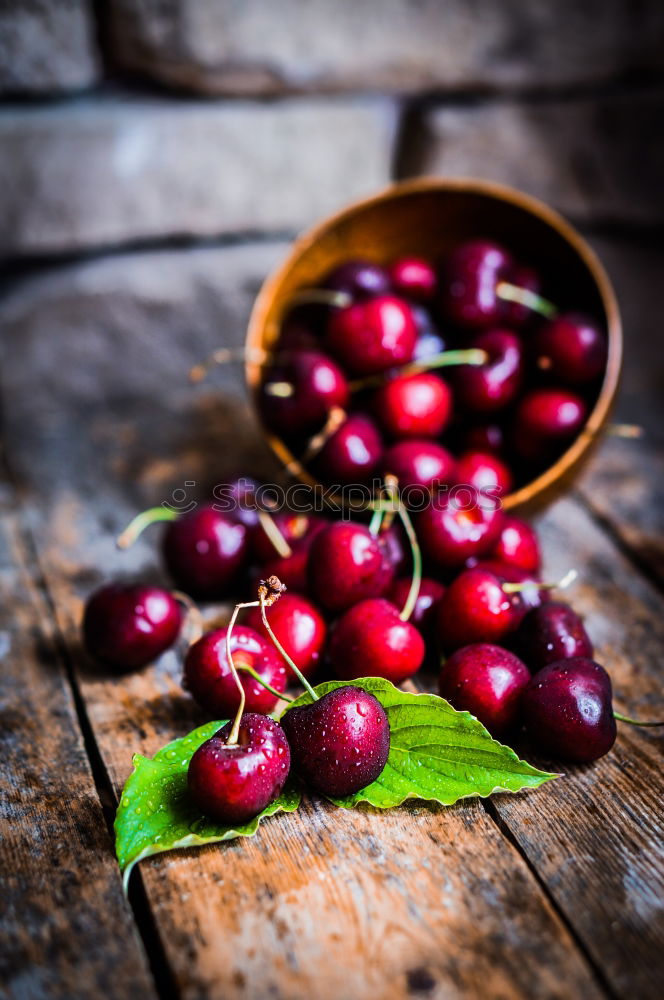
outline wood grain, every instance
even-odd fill
[[[110,850],[111,844],[63,667],[55,651],[49,613],[28,568],[29,561],[14,517],[4,514],[0,518],[0,645],[2,649],[2,671],[0,675],[0,733],[3,794],[0,799],[0,838],[3,873],[3,904],[0,908],[0,994],[13,1000],[97,1000],[101,996],[125,1000],[127,996],[155,997],[148,967]]]

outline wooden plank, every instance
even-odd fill
[[[504,796],[495,797],[493,806],[542,880],[616,995],[638,996],[642,1000],[659,997],[664,969],[664,778],[663,760],[664,734],[661,730],[640,730],[621,724],[613,752],[591,766],[563,768],[565,778],[546,786],[538,797],[538,813],[545,821],[536,821],[526,802]],[[570,499],[559,502],[540,522],[548,573],[555,580],[573,565],[580,569],[581,582],[570,591],[569,599],[583,616],[596,646],[596,656],[612,674],[617,709],[644,719],[663,717],[661,664],[664,657],[664,603],[658,593],[637,573],[579,504]]]
[[[156,997],[143,949],[112,858],[110,840],[73,705],[71,691],[54,646],[49,613],[31,575],[28,558],[14,517],[3,514],[0,520],[0,646],[2,650],[2,670],[0,674],[0,733],[3,794],[0,798],[0,839],[3,862],[3,904],[0,908],[0,979],[2,996],[18,1000],[97,999],[102,996],[124,1000],[129,996]]]

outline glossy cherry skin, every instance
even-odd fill
[[[512,601],[502,588],[500,579],[494,574],[479,567],[461,572],[447,588],[438,606],[437,619],[437,632],[441,647],[448,653],[465,646],[476,643],[500,643],[515,627]]]
[[[397,478],[402,491],[409,487],[419,487],[427,491],[455,481],[457,473],[456,461],[449,451],[435,442],[426,440],[400,441],[386,450],[382,462],[383,473],[390,473]]]
[[[409,621],[418,628],[425,638],[428,638],[435,625],[435,614],[437,606],[445,591],[443,584],[431,578],[422,577],[417,599]],[[410,591],[411,579],[403,577],[394,581],[387,592],[386,597],[399,611],[404,607]]]
[[[329,658],[335,672],[340,679],[350,680],[368,676],[383,677],[397,684],[416,673],[423,661],[425,653],[424,640],[415,626],[400,619],[398,609],[388,600],[381,598],[372,598],[360,602],[349,608],[338,620],[332,632],[329,647]]]
[[[95,591],[86,603],[82,625],[85,647],[93,658],[106,666],[118,671],[126,671],[139,668],[153,661],[177,641],[182,622],[182,610],[172,594],[160,588],[136,585],[109,584]]]
[[[456,475],[458,483],[471,486],[479,493],[483,493],[487,496],[500,499],[504,498],[510,491],[512,487],[512,475],[507,466],[496,456],[488,452],[470,451],[464,453],[458,457]]]
[[[539,606],[542,602],[543,591],[541,581],[537,578],[537,574],[506,563],[502,563],[493,559],[487,558],[477,562],[473,568],[484,570],[496,576],[501,583],[519,584],[520,590],[507,594],[512,605],[513,628],[516,628],[531,609]]]
[[[305,598],[297,594],[288,592],[282,595],[276,603],[266,611],[267,618],[273,631],[286,652],[305,676],[309,679],[317,670],[326,639],[327,627],[324,619],[316,607]],[[262,621],[260,609],[252,607],[247,614],[246,625],[253,629],[268,642],[269,638]]]
[[[330,318],[326,342],[329,349],[347,371],[356,376],[377,374],[410,361],[413,357],[418,331],[409,305],[397,297],[384,295],[332,311]]]
[[[312,704],[289,709],[282,718],[282,724],[291,748],[293,769],[312,788],[325,795],[339,797],[353,794],[375,781],[385,766],[389,752],[390,736],[389,723],[384,709],[373,695],[357,687],[347,685],[328,692]]]
[[[429,372],[399,376],[387,382],[374,393],[374,412],[383,429],[387,434],[396,439],[438,437],[449,423],[452,407],[452,397],[449,388],[441,378]]]
[[[264,810],[282,791],[290,770],[290,750],[288,741],[280,725],[265,715],[245,712],[241,721],[237,745],[228,747],[227,742],[232,726],[231,721],[222,727],[217,734],[201,745],[192,756],[187,773],[188,792],[192,800],[203,813],[218,822],[229,825],[244,824]]]
[[[364,259],[350,259],[331,271],[324,283],[324,287],[349,294],[353,299],[360,300],[381,295],[389,294],[390,288],[390,280],[387,271],[379,265]]]
[[[554,601],[548,601],[529,611],[523,619],[515,636],[515,641],[519,652],[533,674],[553,662],[578,657],[593,659],[593,646],[582,620],[566,603]]]
[[[535,364],[539,369],[565,385],[581,386],[600,376],[606,367],[607,355],[607,337],[595,323],[584,317],[573,314],[563,314],[545,323],[535,335],[533,346]]]
[[[446,343],[440,335],[433,329],[424,329],[419,325],[418,316],[422,311],[414,307],[413,311],[419,330],[412,361],[421,361],[429,359],[445,351],[446,349]]]
[[[264,422],[279,433],[289,436],[297,435],[304,436],[311,435],[324,425],[331,409],[337,407],[346,408],[349,398],[349,389],[345,375],[334,361],[320,352],[308,351],[298,351],[282,364],[272,367],[266,371],[260,393],[259,406]],[[292,395],[273,394],[271,388],[279,389],[282,384],[292,387]]]
[[[439,679],[439,692],[455,709],[468,711],[478,719],[494,737],[499,737],[511,730],[519,719],[520,699],[530,680],[530,674],[524,663],[514,654],[499,646],[487,643],[476,643],[460,648],[443,664]]]
[[[616,736],[616,722],[613,714],[611,680],[605,669],[589,658],[576,657],[551,663],[533,676],[521,699],[521,711],[527,733],[539,750],[553,757],[580,763],[588,763],[606,754],[614,744]]]
[[[522,348],[519,339],[510,331],[502,329],[492,329],[477,335],[469,346],[485,351],[489,358],[483,365],[462,365],[455,369],[454,378],[455,398],[461,406],[475,414],[491,414],[506,407],[515,397],[521,385],[523,370]]]
[[[214,510],[212,506],[201,506],[168,524],[163,539],[163,555],[169,572],[179,587],[196,597],[213,599],[225,596],[232,590],[246,566],[249,548],[249,532],[244,524],[233,519],[228,515]]]
[[[395,293],[409,299],[421,302],[430,302],[435,298],[437,290],[437,275],[431,264],[425,258],[411,257],[405,257],[395,260],[389,270],[389,277]]]
[[[309,567],[309,578],[310,592],[319,605],[331,611],[342,611],[361,600],[382,595],[392,582],[394,570],[389,560],[385,556],[380,540],[372,535],[364,525],[340,521],[330,525],[316,536],[310,550]]]
[[[513,428],[513,445],[520,457],[525,460],[545,459],[553,456],[572,441],[580,432],[585,422],[587,409],[583,399],[570,391],[551,388],[533,389],[523,397],[517,406]]]
[[[223,513],[228,513],[231,519],[240,522],[251,530],[258,522],[255,494],[260,484],[251,477],[240,476],[230,480],[222,486],[218,497],[218,492],[215,487],[214,494],[218,501],[221,497],[229,506],[228,512],[224,509]]]
[[[505,515],[499,536],[494,546],[488,556],[489,559],[524,570],[530,573],[538,573],[541,566],[541,557],[539,544],[536,533],[530,524],[516,517],[509,515]]]
[[[480,329],[499,322],[502,317],[503,301],[497,296],[496,286],[512,265],[512,259],[504,248],[487,240],[473,240],[457,247],[449,257],[446,270],[446,282],[444,286],[441,305],[445,314],[458,325],[470,329]]]
[[[349,416],[334,434],[330,437],[312,463],[312,467],[321,478],[330,483],[338,484],[361,483],[367,482],[376,471],[382,456],[383,448],[381,436],[375,424],[370,418],[355,412]]]
[[[183,685],[192,695],[198,704],[210,715],[224,718],[234,715],[239,705],[239,693],[227,660],[226,649],[227,628],[221,628],[206,633],[189,648],[184,665]],[[252,712],[272,712],[278,699],[247,673],[239,669],[243,665],[251,667],[266,682],[282,693],[287,685],[288,677],[285,662],[272,643],[252,628],[245,625],[235,625],[231,637],[231,651],[246,697],[246,710]]]
[[[448,497],[439,497],[417,516],[416,529],[421,546],[429,559],[443,569],[453,569],[463,566],[467,559],[473,557],[478,558],[490,550],[498,538],[502,526],[503,512],[494,504],[481,498],[467,506],[468,497],[451,492]]]

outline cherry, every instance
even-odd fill
[[[258,515],[255,496],[259,486],[258,481],[246,476],[241,476],[231,480],[221,488],[225,496],[232,502],[233,508],[229,513],[231,518],[251,529],[258,523]]]
[[[450,652],[467,645],[477,643],[498,643],[515,627],[513,602],[503,589],[499,578],[488,570],[476,567],[464,571],[457,576],[447,588],[438,606],[437,619],[437,629],[439,642],[445,651]]]
[[[521,569],[531,573],[537,573],[541,565],[541,558],[538,539],[533,527],[517,517],[506,515],[503,520],[501,530],[495,545],[489,555],[489,559]]]
[[[450,256],[447,265],[447,283],[443,290],[442,307],[446,315],[454,322],[463,327],[474,329],[482,328],[501,321],[503,304],[497,293],[497,284],[512,266],[512,259],[504,248],[487,240],[473,240],[457,247]]]
[[[405,571],[410,564],[411,554],[399,522],[395,522],[387,527],[382,526],[378,537],[383,557],[390,569],[391,576]]]
[[[384,268],[379,265],[363,259],[352,259],[346,261],[331,271],[324,283],[324,287],[332,290],[346,293],[354,299],[364,299],[389,293],[390,289],[390,279]]]
[[[593,647],[582,620],[566,603],[554,601],[548,601],[529,611],[522,621],[515,637],[519,652],[533,673],[553,662],[580,657],[592,660]]]
[[[381,676],[397,684],[416,673],[421,665],[425,654],[424,640],[415,626],[401,619],[399,610],[388,600],[381,598],[372,598],[361,601],[349,608],[338,620],[332,633],[329,648],[330,661],[338,677],[348,680],[369,676]]]
[[[383,472],[393,474],[397,479],[402,489],[416,486],[426,490],[442,485],[452,483],[456,476],[456,463],[450,452],[440,445],[432,441],[422,440],[400,441],[388,449],[383,456],[382,465]]]
[[[464,505],[463,498],[459,493],[451,492],[449,496],[437,498],[418,515],[416,528],[423,549],[433,562],[445,569],[460,568],[469,557],[481,557],[495,544],[500,532],[504,515],[496,506],[483,499],[471,506]]]
[[[522,350],[519,340],[513,333],[504,329],[490,329],[476,336],[471,343],[471,347],[485,351],[489,358],[483,365],[462,365],[456,369],[454,375],[455,397],[462,406],[476,414],[492,413],[503,408],[513,400],[521,384],[523,367]]]
[[[423,577],[420,582],[419,591],[414,608],[409,620],[414,625],[427,637],[435,625],[435,617],[437,606],[445,591],[443,584],[431,578]],[[403,577],[395,580],[387,592],[386,596],[389,601],[398,608],[403,608],[409,596],[411,585],[411,579]]]
[[[336,363],[322,353],[309,350],[296,352],[287,360],[268,369],[265,373],[259,399],[259,405],[263,419],[270,428],[285,435],[296,435],[309,436],[324,425],[332,407],[346,408],[349,397],[348,383],[343,373]]]
[[[464,445],[466,450],[500,454],[503,450],[505,442],[503,428],[498,424],[489,424],[478,424],[470,427],[465,431],[464,438]]]
[[[533,572],[523,569],[511,564],[498,561],[492,558],[477,561],[474,567],[491,573],[498,578],[501,584],[518,585],[518,589],[512,591],[508,596],[512,603],[513,627],[517,627],[530,609],[540,606],[542,600],[543,589],[551,589],[550,585],[546,588]]]
[[[512,729],[518,720],[521,696],[530,681],[530,674],[524,663],[512,653],[498,646],[487,643],[475,643],[457,650],[442,666],[439,681],[439,692],[455,709],[468,711],[476,717],[493,736],[500,736]]]
[[[437,275],[431,264],[426,259],[415,257],[406,257],[395,260],[388,271],[392,287],[396,293],[410,299],[417,301],[430,302],[434,297],[437,290]]]
[[[331,314],[328,328],[327,343],[330,350],[350,373],[357,376],[376,374],[408,362],[412,359],[417,337],[417,330],[411,309],[405,302],[393,296],[381,296],[338,309]]]
[[[520,265],[513,265],[505,275],[505,280],[521,291],[529,292],[537,296],[540,291],[540,278],[534,269]],[[501,299],[500,311],[501,321],[512,327],[520,327],[533,318],[533,307],[522,303],[524,302]]]
[[[236,681],[228,664],[226,642],[228,628],[222,628],[208,632],[190,647],[185,660],[183,684],[197,702],[209,715],[226,717],[235,713],[241,700]],[[263,681],[280,693],[286,689],[288,677],[284,662],[271,643],[250,626],[235,626],[230,638],[231,652],[245,694],[247,711],[256,712],[271,712],[277,703],[278,697],[264,687],[241,667],[249,667],[259,675]]]
[[[393,579],[394,571],[384,552],[382,542],[363,525],[350,522],[339,521],[331,524],[317,535],[311,546],[309,562],[309,577],[310,591],[318,603],[330,611],[342,611],[361,600],[382,595]]]
[[[605,334],[589,319],[573,314],[563,314],[552,319],[543,325],[534,337],[533,350],[536,365],[539,369],[566,384],[574,386],[582,385],[598,377],[603,371],[606,365],[607,353],[607,340]]]
[[[510,471],[504,463],[493,454],[479,451],[469,451],[458,457],[456,474],[458,483],[471,486],[478,492],[490,497],[499,499],[510,492],[512,485],[512,476]]]
[[[422,325],[424,321],[421,317],[424,310],[414,307],[413,312],[418,328],[418,336],[413,355],[413,361],[425,361],[446,351],[446,343],[442,337],[432,328],[427,328]]]
[[[329,524],[327,520],[318,515],[307,513],[297,513],[287,510],[268,515],[269,520],[274,526],[280,537],[283,544],[292,549],[301,546],[307,549],[315,536]],[[275,543],[267,533],[265,527],[265,519],[255,529],[252,535],[252,544],[255,557],[258,563],[263,564],[274,558],[276,550]]]
[[[163,539],[163,552],[168,571],[179,586],[185,591],[201,598],[218,598],[227,595],[244,569],[247,561],[249,536],[246,526],[206,504],[184,515],[168,524]]]
[[[521,458],[531,461],[552,457],[575,438],[582,428],[586,417],[586,405],[580,397],[567,390],[551,388],[533,389],[523,397],[517,407],[513,429],[513,446]]]
[[[526,731],[540,750],[555,757],[581,763],[591,762],[606,754],[614,744],[616,736],[616,723],[612,708],[612,689],[610,677],[604,669],[590,658],[576,657],[550,663],[532,677],[522,696],[521,709]]]
[[[394,438],[418,438],[439,436],[447,425],[451,414],[452,404],[451,392],[445,382],[438,376],[430,372],[423,372],[418,374],[401,375],[387,382],[377,390],[374,396],[374,411],[384,430]]]
[[[270,611],[269,618],[270,625],[284,649],[296,664],[304,676],[311,677],[317,670],[326,638],[327,627],[321,614],[313,604],[300,595],[293,593],[285,593]],[[246,625],[262,635],[266,634],[259,609],[251,608],[247,614]]]
[[[176,641],[182,624],[182,612],[174,596],[166,590],[140,585],[109,584],[95,591],[86,603],[82,627],[85,646],[92,657],[101,663],[118,671],[126,671],[139,668],[153,661]]]
[[[342,686],[329,692],[311,704],[292,708],[285,713],[281,721],[290,745],[294,771],[302,777],[309,786],[323,794],[338,797],[350,795],[362,789],[378,778],[385,766],[389,752],[390,738],[389,723],[384,709],[373,695],[355,686]]]
[[[289,589],[301,592],[307,589],[307,569],[311,544],[318,533],[328,525],[328,521],[316,515],[284,513],[272,516],[291,553],[276,556],[273,543],[268,539],[263,527],[254,533],[252,540],[264,560],[258,573],[258,579],[266,579],[272,576],[278,577]]]
[[[320,339],[309,324],[294,317],[290,317],[284,323],[280,331],[278,345],[279,351],[283,353],[301,351],[320,351]],[[300,313],[305,310],[298,308],[295,313]]]
[[[350,415],[328,439],[311,465],[323,479],[336,484],[360,483],[368,481],[377,468],[382,454],[382,440],[374,422],[370,418],[359,413],[355,413]]]
[[[236,744],[228,744],[232,723],[228,723],[195,751],[190,762],[187,777],[189,794],[196,805],[203,813],[220,823],[238,825],[245,823],[262,811],[279,796],[288,776],[290,767],[290,748],[284,732],[278,723],[263,715],[248,713],[242,716]]]

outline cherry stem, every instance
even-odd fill
[[[352,298],[349,293],[341,291],[336,291],[332,289],[316,288],[304,289],[294,295],[288,302],[289,309],[299,306],[311,304],[315,304],[326,305],[339,308],[344,308],[352,304]]]
[[[291,668],[304,688],[309,693],[313,700],[318,700],[318,695],[280,643],[272,629],[267,619],[265,594],[262,588],[259,588],[259,603],[263,624],[274,645]],[[249,606],[255,606],[255,602]]]
[[[147,509],[134,517],[116,540],[117,548],[124,549],[130,547],[147,527],[154,523],[175,521],[179,518],[180,513],[164,506],[160,506]]]
[[[172,595],[185,609],[185,621],[189,634],[187,638],[188,647],[192,645],[200,639],[204,632],[204,623],[202,613],[190,596],[180,591],[172,591]]]
[[[346,418],[346,412],[340,407],[334,406],[330,409],[325,426],[321,430],[309,440],[308,444],[302,456],[302,462],[308,462],[317,455],[322,449],[331,436],[337,431]]]
[[[533,586],[540,590],[566,589],[578,576],[578,571],[575,569],[570,569],[561,580],[554,582],[540,582],[536,580],[530,580],[519,583],[506,582],[501,584],[502,590],[507,593],[519,593]]]
[[[635,719],[614,711],[614,716],[616,720],[636,726],[643,727],[653,727],[664,726],[664,720],[660,721],[643,721]]]
[[[379,534],[384,514],[384,508],[379,507],[373,511],[373,512],[369,526],[369,531],[371,535],[375,537]]]
[[[481,365],[486,363],[489,359],[487,352],[477,348],[444,351],[421,360],[409,363],[382,373],[351,381],[349,387],[352,392],[365,388],[383,384],[387,377],[391,377],[395,374],[401,375],[418,374],[433,369],[461,365]]]
[[[221,348],[212,353],[206,360],[195,365],[190,369],[189,379],[193,384],[201,381],[206,377],[212,368],[221,365],[236,362],[242,363],[249,362],[262,365],[272,358],[270,353],[259,348],[251,350],[243,348]]]
[[[264,688],[279,699],[284,701],[291,702],[294,700],[282,692],[280,692],[268,683],[248,664],[236,666],[238,671],[247,673]],[[259,603],[255,602],[254,607]]]
[[[396,505],[396,509],[405,531],[410,546],[412,559],[412,574],[411,583],[407,597],[400,614],[400,619],[407,622],[414,611],[420,590],[422,577],[422,559],[420,546],[409,514],[406,507],[400,499],[398,488],[398,479],[389,473],[385,478],[385,490]]]
[[[244,710],[246,698],[245,692],[235,665],[233,660],[231,648],[231,636],[239,611],[244,608],[255,606],[257,602],[244,602],[236,605],[233,612],[227,628],[226,637],[226,654],[229,668],[240,694],[240,700],[238,708],[229,737],[226,741],[226,745],[231,746],[237,745],[238,741],[239,728]]]
[[[259,521],[265,533],[268,537],[280,557],[285,558],[289,558],[294,554],[286,539],[269,513],[258,508],[256,512]]]
[[[558,311],[555,305],[546,299],[531,290],[517,286],[505,281],[499,281],[496,287],[496,293],[502,300],[518,303],[548,319],[554,317]]]

